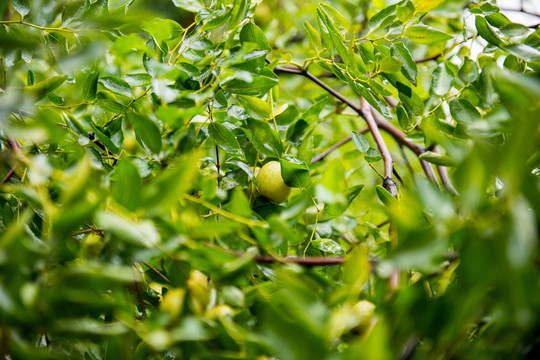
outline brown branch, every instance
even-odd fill
[[[75,232],[71,235],[73,236],[90,233],[99,233],[102,237],[103,235],[103,229],[99,228],[90,228],[88,229],[87,229]]]
[[[459,195],[459,194],[453,185],[449,177],[448,172],[446,167],[442,166],[437,166],[437,170],[442,183],[446,188],[448,190],[455,195]]]
[[[393,160],[389,150],[381,134],[377,123],[374,117],[375,111],[363,97],[361,100],[361,106],[364,111],[364,118],[366,121],[374,139],[381,153],[384,164],[384,176],[383,187],[394,197],[398,195],[397,186],[393,178]]]
[[[328,149],[322,153],[316,156],[311,160],[311,164],[318,162],[322,160],[329,155],[329,154],[348,142],[352,140],[352,135],[348,135],[348,136],[334,144]],[[370,130],[368,129],[370,128],[365,128],[357,131],[358,133],[363,134]]]
[[[15,174],[15,172],[17,165],[14,165],[6,174],[3,178],[2,177],[1,183],[4,184]]]
[[[278,263],[293,263],[305,266],[325,266],[338,265],[343,264],[346,260],[346,258],[342,256],[328,257],[306,257],[302,258],[292,257],[277,258],[270,255],[259,255],[254,258],[255,262],[263,264]]]
[[[417,59],[416,58],[415,63],[421,63],[430,61],[438,59],[441,55],[442,57],[442,53],[439,53],[428,57]]]
[[[147,267],[157,275],[161,278],[168,283],[170,283],[170,280],[158,270],[147,263],[143,261],[142,264],[143,264]]]
[[[140,306],[143,317],[146,317],[147,315],[145,306],[144,301],[139,283],[138,282],[134,282],[134,284],[137,294],[139,301]]]
[[[300,75],[306,77],[318,85],[326,91],[347,105],[365,119],[366,115],[364,110],[327,85],[318,78],[306,70],[281,67],[277,67],[273,70],[277,73],[286,73]],[[376,125],[390,134],[398,143],[407,147],[413,151],[418,156],[425,152],[425,149],[418,145],[407,140],[405,134],[390,123],[375,116]],[[421,160],[422,166],[428,177],[431,181],[437,184],[437,178],[433,170],[426,162]]]

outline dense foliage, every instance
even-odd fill
[[[540,227],[540,31],[537,25],[513,23],[494,3],[451,0],[356,1],[202,0],[143,1],[111,0],[15,0],[0,3],[0,335],[1,359],[451,359],[535,358],[540,352],[540,289],[538,235]],[[284,182],[294,190],[286,201],[278,205],[258,194],[256,172],[269,161],[279,161]]]

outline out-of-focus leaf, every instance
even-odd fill
[[[203,9],[204,9],[205,6],[202,0],[173,0],[174,5],[185,10],[193,12],[198,12]]]
[[[14,9],[24,18],[30,11],[30,1],[28,0],[12,0],[12,4]]]
[[[447,166],[454,166],[456,163],[447,155],[445,155],[429,151],[427,151],[419,156],[420,159],[431,163],[436,165]]]
[[[51,77],[46,80],[38,82],[33,85],[25,87],[25,91],[27,91],[33,94],[39,98],[45,95],[54,90],[64,83],[67,77],[66,75],[56,75]]]
[[[161,133],[159,128],[154,122],[147,118],[137,114],[134,112],[128,112],[128,118],[134,129],[136,135],[139,142],[150,151],[155,154],[159,154],[162,148]]]
[[[140,177],[137,169],[127,158],[123,158],[119,162],[116,168],[112,192],[114,199],[128,210],[134,211],[141,202],[142,181]]]

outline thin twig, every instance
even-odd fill
[[[416,58],[415,63],[421,63],[430,61],[438,59],[442,54],[443,53],[438,53],[436,54],[428,57],[417,59]]]
[[[215,145],[216,157],[217,178],[217,182],[218,188],[219,188],[221,184],[220,171],[220,165],[219,150],[218,145]]]
[[[146,317],[147,315],[145,306],[144,301],[139,283],[138,282],[134,282],[134,284],[138,297],[141,308],[141,311],[143,315],[143,317]]]
[[[75,232],[71,235],[73,236],[90,233],[98,233],[101,235],[103,235],[103,229],[99,228],[90,228],[88,229],[87,229]]]
[[[346,258],[342,256],[330,257],[301,257],[303,258],[291,257],[277,258],[270,255],[258,255],[260,256],[255,256],[254,260],[258,263],[266,264],[279,262],[284,263],[293,263],[305,266],[320,266],[339,265],[345,262]]]
[[[352,140],[352,135],[348,135],[348,136],[334,144],[328,149],[322,153],[316,156],[311,160],[311,164],[318,162],[322,160],[327,157],[330,153],[334,151],[343,145],[347,143]],[[361,134],[363,134],[370,130],[368,129],[370,128],[366,128],[356,131]]]
[[[142,263],[157,275],[161,278],[168,283],[170,283],[170,280],[158,270],[147,263],[143,261]]]
[[[442,183],[446,188],[448,190],[455,195],[459,195],[458,191],[456,190],[451,181],[448,174],[447,168],[443,166],[437,166],[437,170]]]
[[[16,167],[18,165],[14,165],[6,174],[2,179],[1,182],[3,184],[7,182],[15,173]]]

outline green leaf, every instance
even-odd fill
[[[112,141],[97,125],[92,122],[90,122],[90,124],[95,134],[105,147],[113,153],[113,154],[118,155],[120,152],[120,150]]]
[[[392,57],[383,57],[379,63],[378,62],[380,72],[389,73],[395,73],[401,70],[402,66],[402,64],[399,60]]]
[[[436,9],[442,5],[446,0],[418,0],[417,4],[416,5],[416,11],[419,13],[424,13],[432,11]]]
[[[376,148],[370,147],[365,154],[365,160],[370,163],[377,162],[383,159],[382,158],[382,157]]]
[[[421,24],[415,24],[407,27],[405,31],[404,35],[411,40],[419,44],[431,44],[442,41],[446,41],[451,39],[453,37],[437,29]]]
[[[413,125],[414,125],[413,120],[403,106],[400,105],[396,107],[396,113],[398,120],[398,122],[401,128],[406,131],[410,131]]]
[[[468,101],[460,99],[456,99],[451,101],[449,105],[452,116],[458,123],[466,124],[471,124],[478,120],[481,116],[477,109],[471,104]]]
[[[350,24],[349,20],[345,17],[338,11],[327,3],[321,3],[320,8],[326,15],[329,20],[335,25],[339,32],[343,34],[347,32],[350,28]]]
[[[364,136],[359,133],[353,130],[352,135],[352,140],[356,148],[361,152],[365,154],[369,150],[370,146],[369,142]]]
[[[376,187],[376,192],[380,200],[388,207],[393,207],[397,206],[398,203],[396,199],[385,189],[382,186],[378,185]]]
[[[460,69],[458,75],[461,80],[465,83],[471,83],[475,81],[478,77],[479,74],[477,65],[474,61],[468,58],[465,58],[463,64]]]
[[[161,136],[161,132],[159,128],[154,122],[147,118],[139,115],[134,112],[130,111],[128,114],[128,118],[134,129],[137,139],[141,145],[147,149],[151,152],[155,154],[159,154],[161,150],[162,146]]]
[[[239,71],[236,71],[224,80],[220,84],[223,89],[234,94],[249,95],[259,97],[263,96],[272,88],[277,84],[279,80],[271,70],[266,68],[259,74],[247,73],[243,73]]]
[[[528,62],[540,63],[540,51],[530,46],[522,44],[513,44],[505,47],[506,50],[512,54]]]
[[[146,86],[150,84],[152,80],[152,78],[149,74],[145,73],[137,73],[135,74],[126,74],[124,77],[127,83],[132,86],[138,87],[142,86]]]
[[[432,85],[431,85],[433,92],[437,95],[442,96],[448,93],[452,87],[452,83],[454,76],[445,63],[440,63],[433,73],[432,78]]]
[[[173,0],[173,2],[175,6],[191,12],[198,12],[203,9],[205,8],[205,6],[202,0]]]
[[[258,120],[265,120],[271,117],[271,107],[267,102],[255,97],[249,96],[245,96],[241,95],[237,97],[239,101],[250,116]]]
[[[321,251],[326,254],[343,255],[345,255],[345,252],[341,246],[335,241],[331,239],[316,239],[311,242],[311,246]]]
[[[12,3],[13,7],[21,16],[23,19],[30,11],[30,1],[28,0],[12,0]]]
[[[401,71],[405,76],[412,84],[416,86],[417,66],[409,51],[402,42],[392,44],[391,53],[393,57],[394,57],[400,61],[402,65]]]
[[[456,165],[456,162],[447,155],[442,154],[429,151],[426,151],[426,152],[420,155],[419,158],[433,164],[443,166],[452,166]]]
[[[56,75],[51,77],[46,80],[36,83],[33,85],[25,87],[24,90],[28,92],[32,93],[38,98],[40,98],[59,87],[59,86],[63,84],[67,77],[66,75]]]
[[[415,11],[415,7],[413,3],[411,1],[407,1],[404,5],[398,5],[396,11],[397,18],[402,22],[404,23],[411,19],[411,18]]]
[[[268,156],[281,157],[283,150],[283,146],[280,137],[278,133],[274,131],[269,124],[265,122],[252,119],[247,119],[247,127],[252,135],[252,141],[256,149],[262,154]]]
[[[483,16],[477,15],[475,19],[475,25],[479,35],[483,38],[489,43],[496,46],[500,46],[504,45],[502,41],[497,34],[491,27],[487,22]]]
[[[98,84],[99,75],[99,71],[95,71],[91,73],[90,73],[84,83],[83,88],[83,97],[84,101],[86,101],[93,100],[96,96]]]
[[[303,188],[307,187],[310,183],[310,178],[309,169],[307,165],[302,161],[294,157],[286,155],[284,158],[280,159],[281,169],[281,174],[285,183],[290,187],[297,188]]]
[[[119,161],[115,170],[115,174],[113,181],[112,193],[114,200],[127,209],[131,211],[135,211],[140,203],[141,203],[142,189],[143,184],[136,166],[131,163],[127,158],[123,158]]]
[[[345,64],[349,64],[351,60],[350,54],[347,47],[344,42],[343,38],[336,26],[324,11],[319,8],[317,10],[317,14],[321,28],[321,30],[326,36],[323,40],[328,49],[334,49],[338,54],[342,60]],[[326,42],[331,41],[331,45]]]
[[[152,221],[146,220],[136,222],[125,216],[116,213],[101,211],[96,216],[96,223],[104,230],[111,233],[117,238],[125,242],[142,247],[151,248],[157,245],[160,241],[160,236]]]
[[[305,21],[304,24],[304,28],[306,31],[309,37],[311,42],[314,46],[317,51],[320,51],[322,48],[322,40],[320,35],[314,27],[307,21]]]
[[[401,84],[398,88],[399,92],[399,97],[405,109],[412,116],[419,116],[423,114],[424,108],[424,104],[421,98],[414,92],[413,92],[411,88]]]
[[[128,97],[132,97],[133,93],[131,88],[129,84],[125,81],[115,76],[109,76],[104,76],[99,79],[100,83],[106,88],[112,92],[120,95]]]
[[[271,49],[265,36],[264,33],[258,26],[251,22],[248,22],[242,29],[240,32],[240,40],[242,43],[247,42],[255,43],[258,45],[258,49],[270,50]]]
[[[368,27],[369,26],[370,33],[373,33],[391,24],[395,20],[396,16],[396,5],[392,5],[387,7],[380,11],[369,19]]]
[[[208,127],[209,133],[211,137],[216,143],[218,146],[228,153],[232,155],[238,155],[238,156],[242,154],[241,148],[236,138],[232,132],[228,128],[221,124],[215,122],[211,122]]]

